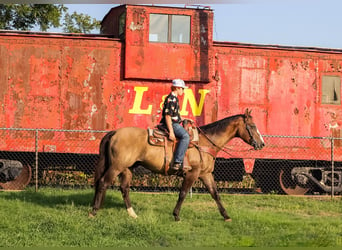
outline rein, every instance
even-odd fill
[[[220,151],[222,151],[227,154],[233,157],[235,156],[227,150],[233,151],[225,146],[221,147],[217,145],[216,144],[213,140],[206,135],[203,130],[201,130],[199,126],[196,126],[197,128],[204,136],[214,147],[218,149],[217,153],[216,151],[214,156],[211,152],[207,152],[210,154],[214,157],[216,157],[216,154]],[[247,152],[253,149],[249,149],[247,150],[243,150],[239,151],[233,150],[236,152]],[[247,128],[249,135],[250,133],[249,128]],[[210,146],[209,148],[214,150],[216,150],[212,148]],[[200,149],[201,149],[200,145],[199,148]],[[253,138],[252,136],[251,138]]]
[[[197,127],[197,128],[212,145],[218,149],[220,149],[217,151],[221,151],[221,150],[226,153],[230,155],[232,155],[231,153],[227,151],[225,146],[223,147],[219,147],[221,146],[216,145],[216,143],[212,141],[212,139],[207,136],[203,131],[203,130],[200,129],[200,127]],[[219,152],[216,152],[215,156],[216,158],[216,154]]]

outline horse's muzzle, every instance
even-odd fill
[[[255,150],[261,150],[265,145],[265,143],[263,142],[258,143],[254,140],[252,140],[251,145],[252,146],[253,146]]]

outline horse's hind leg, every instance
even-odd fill
[[[130,216],[134,218],[137,218],[137,216],[133,209],[131,205],[130,196],[129,198],[130,185],[132,178],[132,172],[128,168],[122,172],[121,175],[121,181],[120,188],[122,195],[123,199],[125,203],[126,208],[129,215]]]
[[[111,169],[108,169],[104,175],[100,179],[96,181],[95,186],[95,194],[93,202],[93,209],[91,213],[88,215],[93,216],[95,216],[97,211],[98,210],[99,210],[103,203],[105,196],[107,188],[112,182],[113,180],[119,173],[118,171],[111,171]]]
[[[210,173],[207,174],[202,176],[200,176],[200,178],[207,188],[210,193],[212,197],[215,201],[218,207],[220,213],[224,218],[225,221],[231,221],[231,220],[222,204],[219,193],[218,194],[216,183],[215,183],[213,175]]]

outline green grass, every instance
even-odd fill
[[[62,246],[91,247],[151,247],[166,246],[171,247],[226,246],[235,247],[246,246],[269,247],[289,246],[294,247],[316,247],[321,246],[342,247],[342,197],[337,197],[333,200],[328,197],[298,197],[271,195],[221,195],[222,200],[229,214],[232,218],[232,222],[224,222],[209,194],[193,194],[192,198],[187,197],[182,207],[180,222],[175,222],[172,213],[179,194],[174,193],[160,194],[141,193],[131,192],[131,198],[133,207],[138,215],[137,219],[128,218],[119,190],[108,190],[104,208],[100,210],[95,218],[87,218],[93,196],[93,190],[67,190],[44,188],[35,193],[32,188],[22,192],[0,192],[0,247],[20,247],[25,246],[58,247]]]

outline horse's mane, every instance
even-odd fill
[[[238,115],[236,115],[228,117],[222,119],[199,127],[200,129],[200,131],[202,131],[206,134],[217,134],[225,131],[228,125],[233,121],[240,117],[244,117],[244,115],[240,114]]]

